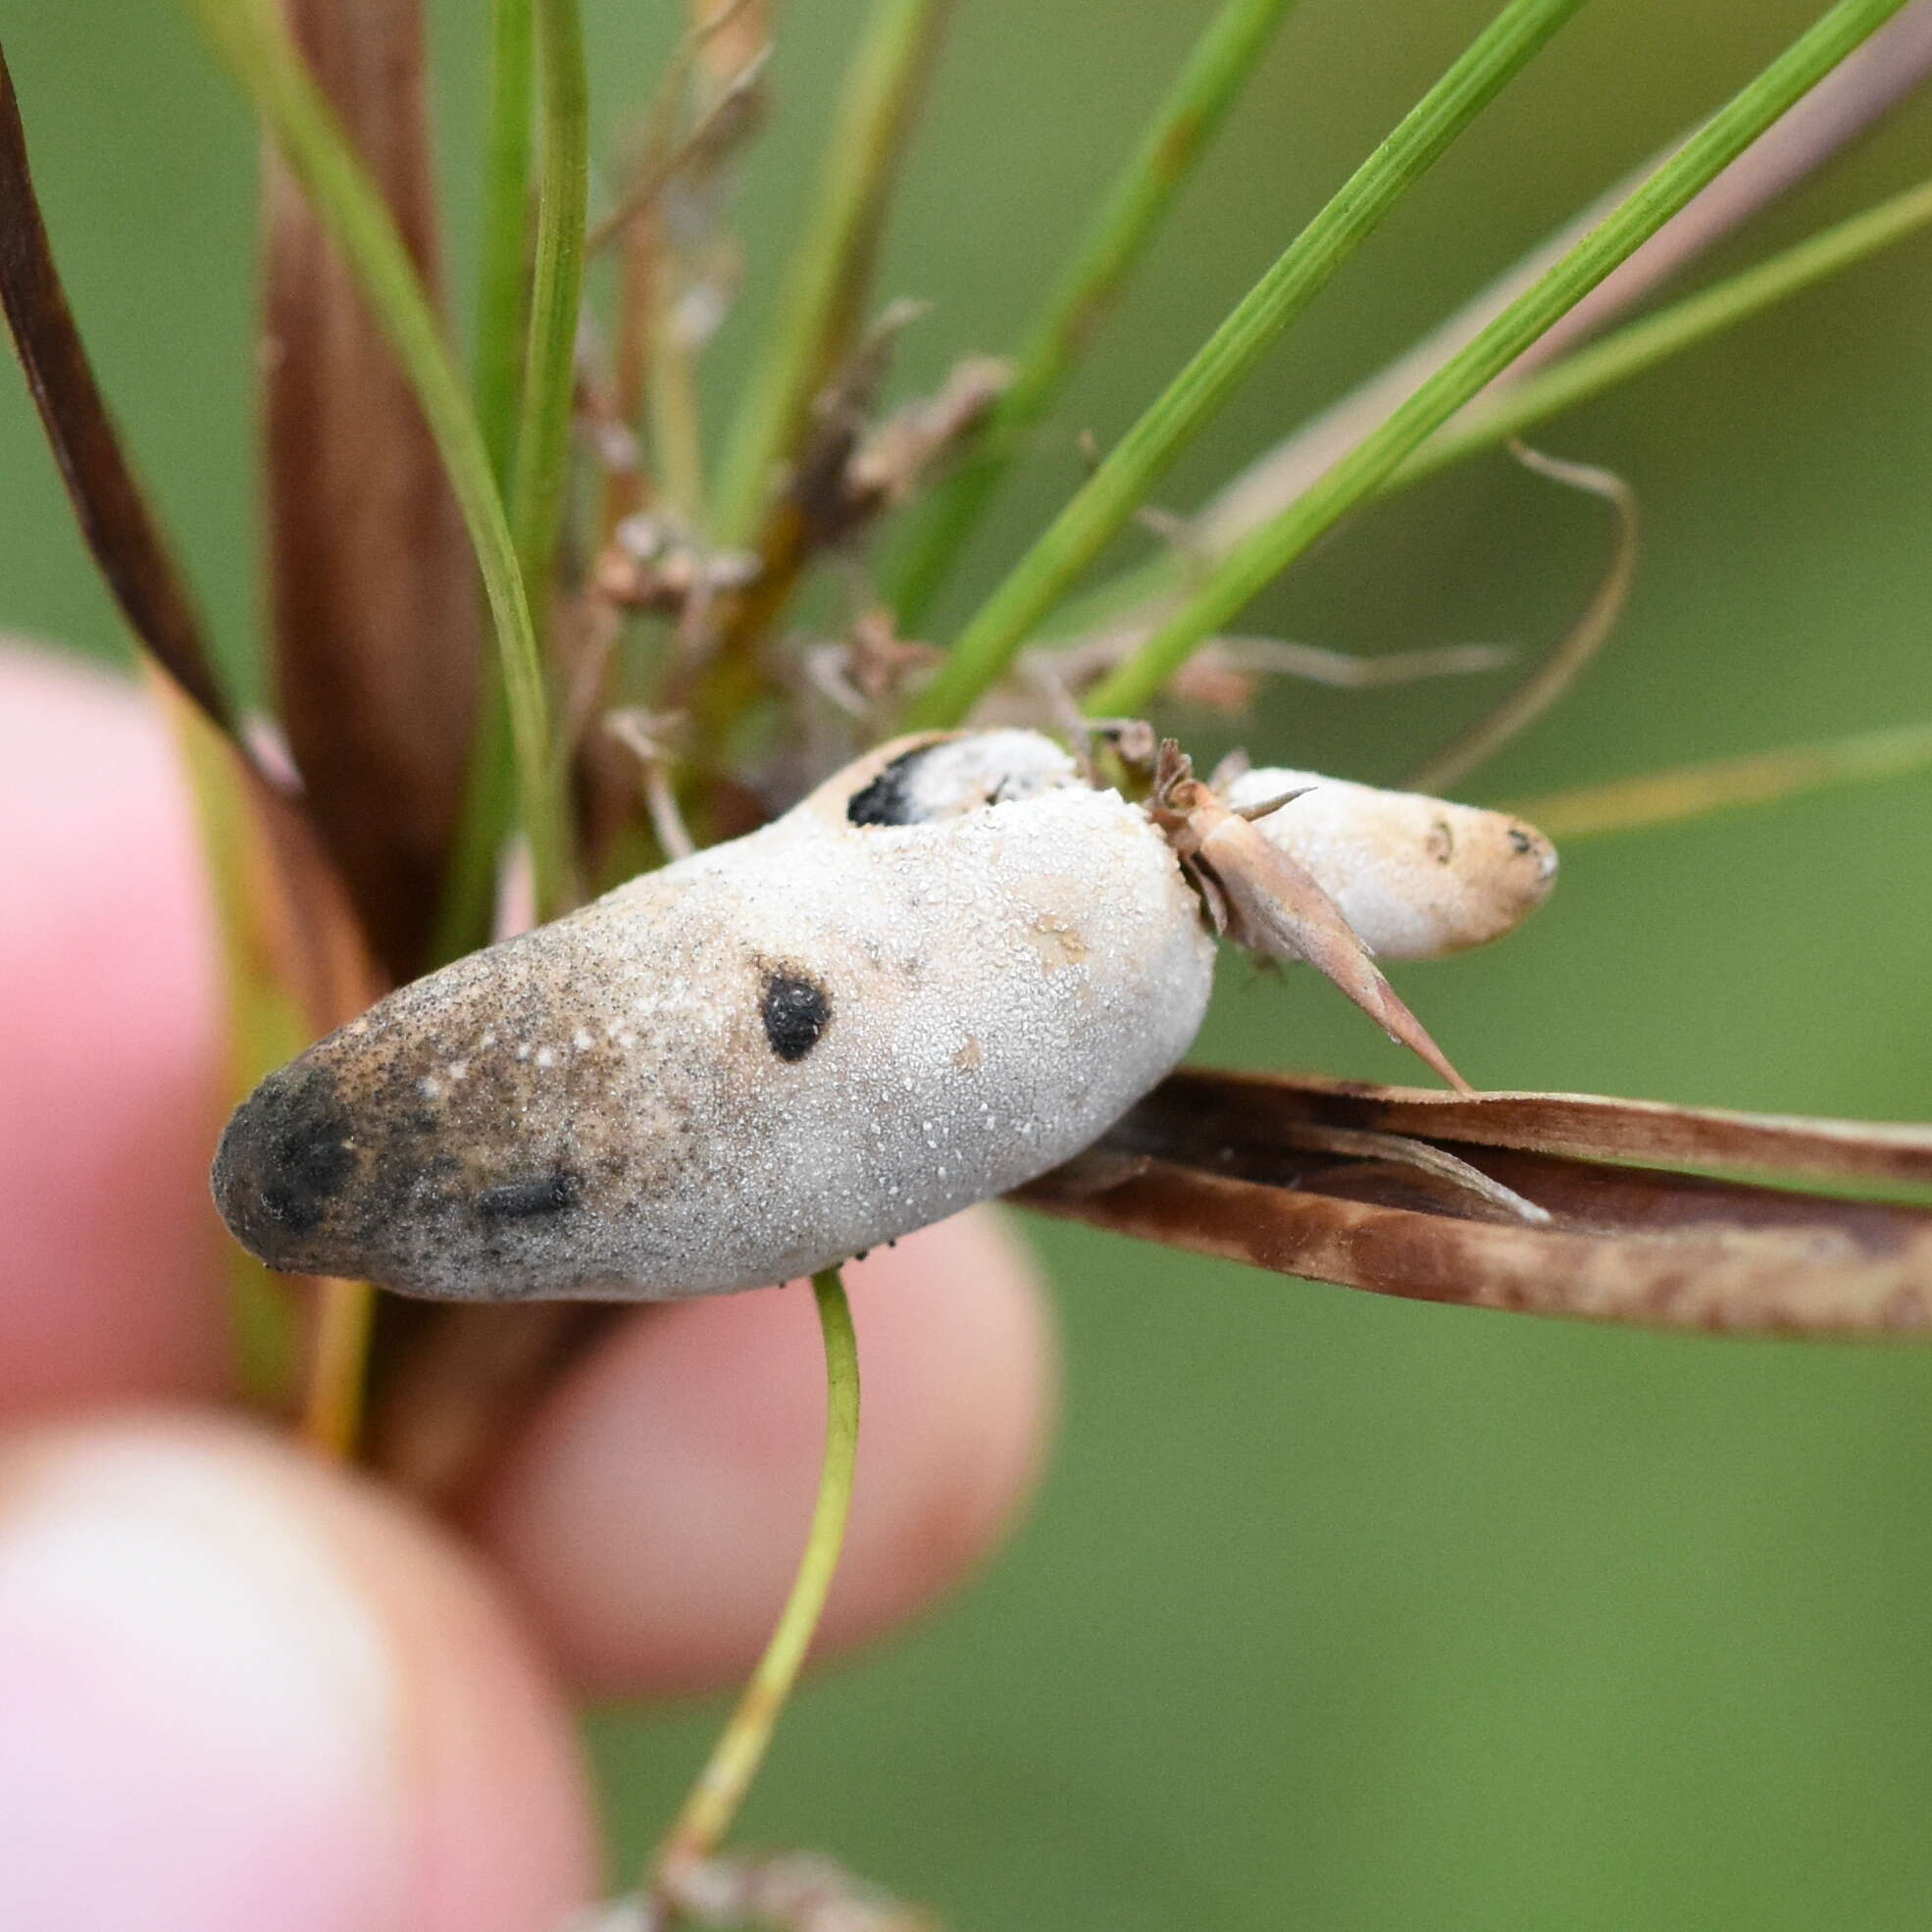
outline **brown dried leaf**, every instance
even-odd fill
[[[1022,1203],[1122,1233],[1279,1271],[1410,1298],[1636,1324],[1801,1334],[1895,1334],[1932,1329],[1932,1211],[1901,1205],[1849,1201],[1685,1174],[1479,1145],[1466,1130],[1475,1125],[1495,1138],[1639,1150],[1825,1171],[1923,1175],[1932,1156],[1932,1131],[1726,1114],[1570,1095],[1459,1096],[1210,1073],[1174,1076],[1087,1155],[1016,1194]],[[1440,1146],[1551,1214],[1548,1227],[1497,1218],[1483,1200],[1415,1167],[1296,1144],[1309,1120],[1365,1130],[1430,1134]]]
[[[413,393],[379,327],[290,176],[273,159],[267,172],[265,420],[273,626],[282,719],[321,829],[343,871],[377,949],[397,979],[421,969],[467,773],[482,661],[475,567],[462,522]],[[417,0],[286,0],[290,25],[318,79],[386,194],[418,266],[434,285],[434,210],[425,128],[422,28]]]
[[[1184,1159],[1222,1133],[1246,1139],[1278,1123],[1306,1122],[1593,1159],[1650,1161],[1818,1178],[1932,1183],[1932,1126],[1846,1121],[1681,1106],[1672,1103],[1559,1093],[1492,1092],[1461,1095],[1430,1090],[1338,1081],[1316,1076],[1185,1069],[1169,1077],[1138,1113],[1143,1131],[1160,1134],[1159,1150]]]
[[[60,280],[30,175],[17,94],[5,58],[0,52],[0,297],[33,398],[86,543],[134,636],[202,713],[231,738],[235,730],[234,716],[221,687],[192,598],[139,486],[96,382]]]
[[[1932,1216],[1923,1211],[1800,1195],[1645,1170],[1606,1169],[1536,1156],[1498,1154],[1483,1163],[1490,1174],[1551,1209],[1560,1225],[1551,1229],[1455,1217],[1435,1206],[1382,1199],[1384,1169],[1358,1169],[1364,1200],[1315,1188],[1257,1183],[1149,1158],[1130,1181],[1099,1191],[1081,1188],[1077,1162],[1019,1192],[1020,1203],[1175,1247],[1400,1297],[1632,1324],[1797,1334],[1895,1334],[1932,1329]]]

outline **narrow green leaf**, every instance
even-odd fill
[[[1005,669],[1029,633],[1144,502],[1153,485],[1264,353],[1464,127],[1576,11],[1582,0],[1512,0],[1295,240],[1143,416],[1012,571],[960,636],[937,678],[912,705],[908,721],[917,728],[954,724]]]
[[[542,160],[529,337],[511,500],[513,526],[525,582],[538,614],[550,580],[567,480],[588,192],[588,95],[582,28],[577,0],[535,0],[543,110]]]
[[[1491,400],[1478,399],[1429,439],[1385,483],[1383,494],[1406,486],[1499,443],[1710,338],[1902,240],[1932,222],[1932,181],[1907,190],[1778,254],[1599,340]]]
[[[500,485],[508,494],[523,583],[533,591],[533,622],[540,629],[567,482],[578,313],[581,303],[587,199],[587,87],[576,0],[542,0],[540,18],[528,0],[500,0],[495,19],[484,261],[477,375],[478,405]],[[494,904],[497,857],[512,807],[511,737],[503,686],[488,690],[481,713],[464,814],[432,944],[438,960],[457,956],[485,941]],[[539,39],[543,76],[544,151],[527,347],[523,329],[532,153],[530,122]],[[561,875],[538,895],[540,913],[560,911],[569,887]],[[568,779],[559,771],[553,787],[560,798]]]
[[[1374,494],[1379,499],[1471,458],[1709,339],[1896,244],[1932,222],[1932,182],[1903,192],[1767,260],[1657,311],[1510,386],[1474,399],[1387,478]],[[1129,623],[1182,588],[1183,567],[1176,555],[1166,551],[1066,603],[1055,612],[1048,628],[1056,635],[1084,635]]]
[[[478,421],[433,311],[390,213],[266,0],[189,0],[206,35],[255,109],[313,203],[394,345],[429,423],[470,531],[491,613],[507,694],[523,817],[542,898],[553,901],[564,868],[564,820],[549,765],[547,700],[526,590],[509,526]]]
[[[1406,457],[1692,198],[1812,85],[1906,4],[1906,0],[1842,0],[1703,127],[1640,187],[1465,347],[1419,386],[1379,428],[1341,458],[1300,497],[1231,549],[1159,631],[1093,692],[1089,701],[1097,714],[1141,711],[1200,642],[1227,624],[1260,589],[1382,484]]]
[[[758,364],[722,456],[715,493],[715,536],[725,544],[743,545],[755,536],[773,477],[793,448],[812,401],[848,344],[869,276],[894,169],[950,0],[873,0],[836,115],[814,204],[805,221],[781,300],[775,334]]]
[[[472,379],[478,418],[500,494],[508,501],[512,485],[523,384],[534,156],[533,129],[536,54],[533,0],[492,0],[488,113],[483,174],[483,230]],[[432,939],[431,963],[443,963],[486,941],[494,907],[498,852],[516,802],[510,732],[502,679],[487,679],[478,712],[463,805]]]
[[[533,156],[532,123],[535,69],[535,31],[532,0],[492,0],[488,117],[483,175],[483,240],[479,273],[473,381],[477,411],[500,491],[509,494],[522,374]]]
[[[1123,283],[1141,257],[1294,0],[1224,0],[1107,194],[1014,363],[1013,379],[969,458],[935,492],[901,562],[889,600],[903,630],[916,627],[1009,473],[1027,431],[1043,417]]]

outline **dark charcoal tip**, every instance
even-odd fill
[[[330,1075],[313,1068],[284,1070],[264,1081],[231,1118],[218,1149],[212,1179],[218,1208],[234,1236],[261,1257],[275,1264],[302,1239],[321,1226],[355,1174],[356,1160],[349,1144],[352,1125]]]

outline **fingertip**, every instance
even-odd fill
[[[520,1932],[559,1922],[592,1891],[588,1813],[567,1710],[465,1559],[359,1484],[238,1427],[162,1416],[20,1435],[0,1450],[0,1890],[13,1924],[79,1927],[137,1923],[153,1932],[363,1932],[379,1924],[425,1932]]]
[[[204,1179],[219,1104],[220,1029],[215,927],[191,802],[159,715],[131,684],[17,648],[0,648],[0,820],[12,834],[0,846],[0,1206],[9,1244],[9,1293],[0,1298],[0,1406],[18,1411],[144,1394],[202,1394],[222,1381],[226,1363],[216,1227]]]
[[[475,1515],[474,1529],[513,1579],[537,1626],[576,1683],[602,1694],[644,1695],[708,1688],[739,1677],[766,1640],[798,1559],[818,1479],[824,1432],[824,1370],[810,1294],[797,1283],[785,1290],[710,1297],[640,1312],[536,1414]],[[906,1619],[970,1573],[1009,1525],[1033,1486],[1054,1406],[1056,1356],[1052,1328],[1031,1257],[992,1210],[975,1210],[848,1268],[863,1389],[856,1493],[843,1556],[821,1635],[826,1649],[845,1648]]]

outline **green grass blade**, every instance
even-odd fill
[[[1707,762],[1636,778],[1571,789],[1523,802],[1519,811],[1553,839],[1572,839],[1688,821],[1722,811],[1768,803],[1813,791],[1904,775],[1932,766],[1932,723],[1915,723],[1813,744]]]
[[[1907,0],[1842,0],[1700,129],[1638,189],[1475,338],[1416,389],[1378,429],[1340,459],[1298,499],[1233,547],[1155,635],[1093,692],[1089,703],[1100,715],[1142,711],[1198,644],[1225,625],[1261,589],[1352,509],[1373,495],[1406,457],[1682,207],[1812,85],[1904,6]]]
[[[1577,10],[1582,0],[1512,0],[1294,241],[1125,436],[993,593],[958,638],[938,676],[911,707],[908,721],[914,728],[953,725],[1005,669],[1029,633],[1146,499],[1153,485],[1255,363],[1475,116]]]
[[[903,556],[888,600],[906,630],[918,625],[1008,474],[1020,450],[1023,433],[1046,414],[1071,369],[1141,256],[1295,0],[1228,0],[1207,26],[1093,220],[1073,258],[1015,361],[1012,381],[969,458],[936,490]]]
[[[816,393],[833,371],[849,339],[864,292],[898,155],[950,0],[873,0],[836,115],[814,205],[807,217],[781,300],[776,329],[734,424],[720,465],[715,491],[714,535],[724,544],[744,545],[755,537],[772,479],[794,445]]]
[[[480,426],[500,492],[507,499],[511,490],[525,353],[535,71],[535,27],[532,0],[493,0],[488,112],[483,178],[483,224],[472,381]],[[432,945],[432,963],[441,963],[486,941],[494,907],[497,852],[515,804],[509,728],[501,679],[490,679],[483,693],[463,806]]]
[[[500,249],[498,313],[485,318],[505,331],[504,366],[489,372],[498,388],[485,396],[480,342],[479,406],[500,481],[506,478],[512,527],[525,585],[533,590],[533,621],[542,625],[568,478],[578,318],[581,305],[588,189],[588,86],[576,0],[537,0],[539,15],[527,0],[508,0],[496,21],[499,61],[493,72],[492,116],[524,117],[521,155],[508,126],[491,127],[491,190],[503,199],[487,211],[485,269]],[[462,823],[434,939],[436,958],[454,957],[486,940],[495,898],[496,860],[513,801],[504,766],[511,745],[502,688],[489,691],[480,721]],[[523,334],[524,246],[529,211],[532,58],[541,46],[544,144],[527,345]],[[539,915],[562,911],[572,889],[563,864],[537,894]],[[561,800],[569,775],[559,768],[551,786]]]
[[[473,381],[478,416],[501,492],[509,493],[521,383],[533,147],[532,123],[535,70],[535,35],[532,0],[492,0],[489,100],[483,182],[483,239],[479,273]]]
[[[1498,444],[1703,342],[1904,239],[1932,222],[1932,181],[1902,192],[1758,264],[1580,349],[1491,401],[1477,400],[1422,445],[1386,483],[1384,493],[1402,487]]]
[[[1932,223],[1932,181],[1903,192],[1755,266],[1672,304],[1490,397],[1477,397],[1377,487],[1378,500],[1542,424],[1875,255]],[[1077,636],[1131,624],[1184,587],[1184,567],[1171,553],[1161,553],[1059,607],[1046,628],[1055,635]]]
[[[434,437],[476,549],[490,612],[508,699],[521,809],[541,891],[563,876],[564,821],[550,769],[548,707],[529,604],[509,525],[476,415],[434,311],[385,203],[278,20],[262,0],[189,0],[205,34],[255,109],[305,190],[397,352]]]
[[[550,582],[568,476],[577,340],[581,309],[588,189],[588,90],[578,0],[535,0],[536,32],[542,87],[542,155],[529,338],[516,450],[511,518],[526,584],[538,616]]]

